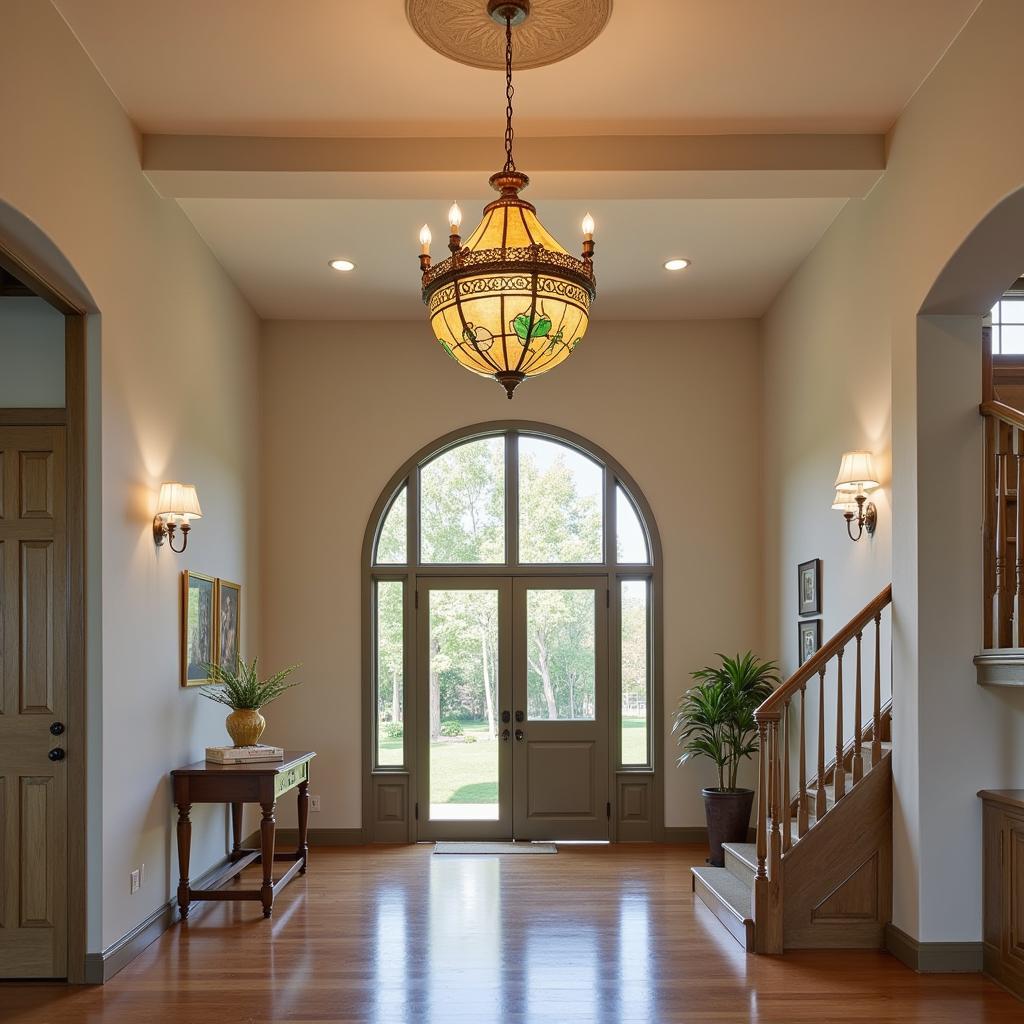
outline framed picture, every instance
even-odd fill
[[[181,686],[195,686],[210,682],[207,665],[216,661],[216,580],[212,577],[186,570],[182,575],[181,669]]]
[[[216,664],[224,668],[235,669],[241,652],[240,620],[240,585],[218,578],[216,582],[216,615],[217,627]]]
[[[798,662],[801,666],[821,648],[821,635],[822,623],[820,619],[798,621]]]
[[[817,614],[821,614],[821,559],[814,559],[798,564],[798,612],[801,616]]]

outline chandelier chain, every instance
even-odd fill
[[[506,12],[506,96],[507,97],[505,143],[506,159],[504,167],[504,172],[515,171],[515,163],[513,155],[513,140],[514,136],[513,123],[513,103],[514,89],[512,81],[512,12]]]

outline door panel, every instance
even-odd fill
[[[67,722],[67,545],[65,525],[65,444],[63,427],[0,428],[0,977],[64,977],[67,972],[66,783],[67,761],[50,761],[48,752],[65,744],[49,731],[53,721]]]
[[[418,677],[417,682],[417,776],[418,838],[423,839],[494,839],[511,837],[512,746],[503,714],[511,717],[510,581],[506,580],[434,579],[419,582],[417,600]],[[471,721],[449,718],[444,712],[455,694],[461,707],[475,707]]]
[[[514,767],[514,833],[517,839],[607,839],[609,835],[608,804],[608,735],[609,731],[606,582],[577,578],[546,577],[515,580],[513,611],[515,738]]]

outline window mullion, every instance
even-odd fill
[[[505,457],[505,498],[506,554],[507,564],[511,566],[519,566],[519,436],[517,431],[511,430],[506,434]]]

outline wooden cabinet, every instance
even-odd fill
[[[984,801],[983,826],[984,920],[983,929],[985,972],[1018,996],[1024,999],[1024,790],[981,791],[978,795]]]

